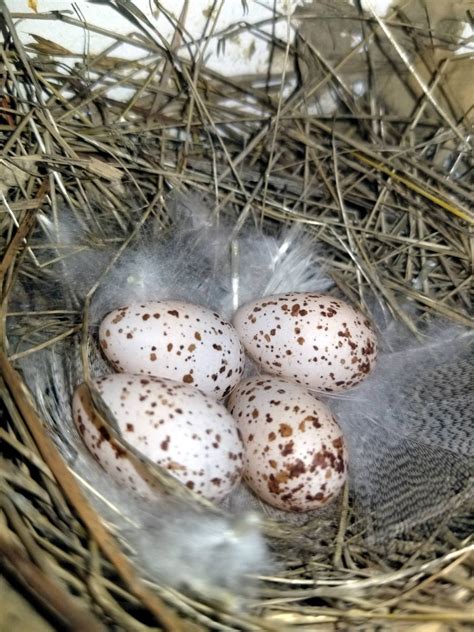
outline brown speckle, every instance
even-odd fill
[[[282,447],[280,451],[282,455],[283,456],[287,456],[293,453],[294,449],[294,444],[293,440],[291,440]]]
[[[268,479],[268,489],[271,493],[276,495],[280,494],[281,490],[280,489],[280,484],[276,479],[274,475],[275,474],[271,474]]]
[[[360,364],[359,363],[358,370],[359,372],[366,375],[370,372],[371,366],[369,361],[367,359],[367,361]]]
[[[279,434],[283,437],[288,437],[292,435],[293,433],[291,426],[285,423],[281,423],[279,427]]]
[[[113,324],[118,324],[125,316],[125,311],[121,312],[118,312],[116,316],[113,318],[112,323]]]
[[[333,446],[337,449],[341,448],[343,446],[343,442],[342,437],[338,437],[332,441]]]
[[[102,426],[98,429],[100,436],[99,440],[98,438],[97,447],[99,447],[104,441],[109,442],[110,442],[110,435],[107,429],[103,426]]]
[[[311,423],[312,426],[317,429],[322,427],[318,417],[317,416],[309,415],[302,421],[305,422]]]
[[[119,459],[125,456],[126,456],[126,450],[114,442],[111,442],[111,446],[115,454],[116,459]]]
[[[297,459],[296,461],[286,466],[289,474],[290,479],[296,478],[307,471],[304,463],[301,459]]]

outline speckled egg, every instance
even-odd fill
[[[128,305],[107,314],[100,327],[99,336],[101,348],[116,370],[122,372],[150,375],[167,378],[197,387],[205,393],[220,399],[227,396],[240,379],[244,365],[244,351],[235,329],[217,314],[201,306],[173,300]]]
[[[290,293],[265,298],[242,306],[235,314],[233,323],[247,352],[254,361],[258,363],[263,371],[274,375],[278,375],[322,392],[336,392],[355,386],[366,378],[374,366],[377,350],[376,336],[369,320],[355,308],[343,301],[330,296],[310,293]]]
[[[122,436],[133,447],[152,461],[167,469],[186,486],[210,500],[218,501],[225,497],[240,480],[242,468],[243,448],[235,422],[224,406],[194,388],[165,379],[125,374],[115,374],[100,378],[94,382],[98,391],[115,417]],[[108,473],[117,481],[140,495],[148,497],[154,496],[149,483],[139,476],[123,450],[117,449],[105,428],[101,428],[84,398],[76,391],[73,400],[73,414],[76,425],[87,447]]]
[[[327,406],[317,399],[303,387],[275,377],[260,377],[242,381],[229,397],[228,406],[238,425],[245,447],[244,464],[244,478],[257,495],[271,505],[285,511],[304,512],[323,506],[338,494],[346,478],[346,453],[342,432]]]

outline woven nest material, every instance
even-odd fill
[[[451,54],[459,42],[456,34],[402,8],[385,17],[337,3],[326,12],[361,33],[361,39],[337,59],[323,55],[312,32],[322,10],[319,2],[298,14],[300,29],[291,45],[253,27],[286,62],[284,75],[228,78],[206,68],[202,56],[181,55],[186,33],[178,19],[172,44],[163,43],[150,21],[130,2],[117,1],[117,8],[130,19],[132,35],[116,41],[138,43],[142,53],[140,60],[124,60],[111,50],[100,55],[75,57],[64,43],[38,38],[26,47],[17,35],[14,16],[1,4],[5,26],[0,113],[1,162],[0,167],[2,263],[2,343],[0,354],[2,396],[0,482],[1,488],[0,563],[17,588],[40,604],[44,614],[60,629],[89,630],[275,630],[458,630],[474,622],[471,607],[473,557],[469,521],[444,521],[433,531],[413,530],[384,547],[367,544],[366,525],[345,490],[337,509],[299,527],[268,520],[263,528],[278,561],[278,573],[260,578],[259,588],[241,612],[232,603],[142,579],[117,540],[85,498],[83,490],[56,449],[18,368],[17,362],[70,337],[80,339],[84,314],[80,305],[60,313],[46,303],[30,312],[14,313],[8,299],[25,278],[54,283],[53,265],[61,253],[42,250],[35,238],[40,215],[54,219],[64,206],[91,228],[90,239],[97,247],[108,245],[102,227],[116,225],[117,241],[126,244],[151,217],[166,230],[169,224],[166,202],[169,191],[196,191],[215,200],[215,214],[225,213],[237,226],[252,218],[256,227],[298,223],[325,248],[331,277],[345,297],[367,309],[373,298],[413,333],[435,315],[461,326],[472,327],[469,289],[472,282],[472,193],[470,189],[470,108],[450,88],[449,78],[460,62]],[[368,81],[368,93],[357,99],[348,87],[348,77],[364,71]],[[329,87],[339,109],[329,115],[316,115],[321,93]],[[114,100],[107,91],[118,83],[134,92],[126,102]],[[56,12],[45,19],[92,29],[77,18]],[[390,81],[404,92],[401,107],[382,86]],[[221,36],[222,44],[246,27],[240,23]],[[358,51],[364,51],[362,69],[351,66]],[[7,333],[7,321],[14,324],[15,349]],[[288,19],[275,12],[274,23]]]

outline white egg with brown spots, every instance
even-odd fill
[[[115,374],[96,379],[95,385],[102,398],[116,419],[120,433],[130,445],[153,462],[165,468],[190,489],[212,501],[220,501],[234,488],[241,478],[243,453],[243,447],[235,422],[225,407],[210,397],[189,386],[176,383],[170,380],[126,374]],[[73,400],[73,416],[77,427],[87,447],[107,472],[117,481],[143,497],[151,497],[155,494],[149,482],[141,478],[127,457],[126,452],[115,445],[108,432],[100,423],[80,392],[76,391]]]
[[[303,387],[279,378],[263,376],[242,381],[229,397],[228,407],[237,423],[245,447],[244,462],[244,479],[258,496],[272,506],[286,511],[304,512],[316,509],[326,504],[337,496],[346,479],[346,452],[342,432],[328,407]]]
[[[128,305],[107,314],[100,327],[99,340],[104,353],[117,371],[163,377],[194,386],[202,391],[219,399],[226,397],[238,382],[243,372],[244,362],[244,351],[234,327],[215,313],[204,307],[180,301],[167,300]]]
[[[290,293],[264,298],[242,306],[235,314],[233,323],[248,354],[264,372],[283,377],[322,392],[336,392],[355,386],[364,380],[372,370],[376,361],[377,349],[376,335],[370,322],[361,312],[342,300],[326,295],[307,293]]]

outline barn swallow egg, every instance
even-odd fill
[[[109,313],[102,322],[99,332],[100,345],[105,355],[117,371],[166,378],[198,388],[203,392],[219,399],[226,397],[241,378],[244,365],[244,353],[235,328],[216,313],[204,307],[180,301],[166,300],[125,306]]]
[[[266,297],[240,307],[234,316],[233,323],[248,354],[259,366],[263,372],[282,377],[321,392],[337,392],[355,386],[364,380],[372,370],[376,360],[377,348],[376,336],[370,322],[363,314],[347,303],[331,296],[308,293],[289,293],[281,295]]]
[[[242,381],[229,397],[228,407],[236,422],[244,444],[244,479],[257,495],[269,504],[282,510],[294,512],[306,512],[323,506],[337,496],[346,478],[346,452],[342,432],[327,406],[317,399],[305,388],[278,378],[263,376]]]
[[[237,485],[241,476],[243,447],[234,420],[222,404],[190,386],[164,379],[121,373],[106,376],[95,380],[95,386],[117,422],[118,430],[127,443],[153,462],[163,467],[190,489],[212,501],[221,501]],[[86,446],[100,464],[119,484],[141,496],[149,498],[155,495],[150,483],[144,480],[136,471],[126,452],[113,442],[107,429],[103,427],[88,403],[77,389],[73,399],[73,415],[75,423]]]

